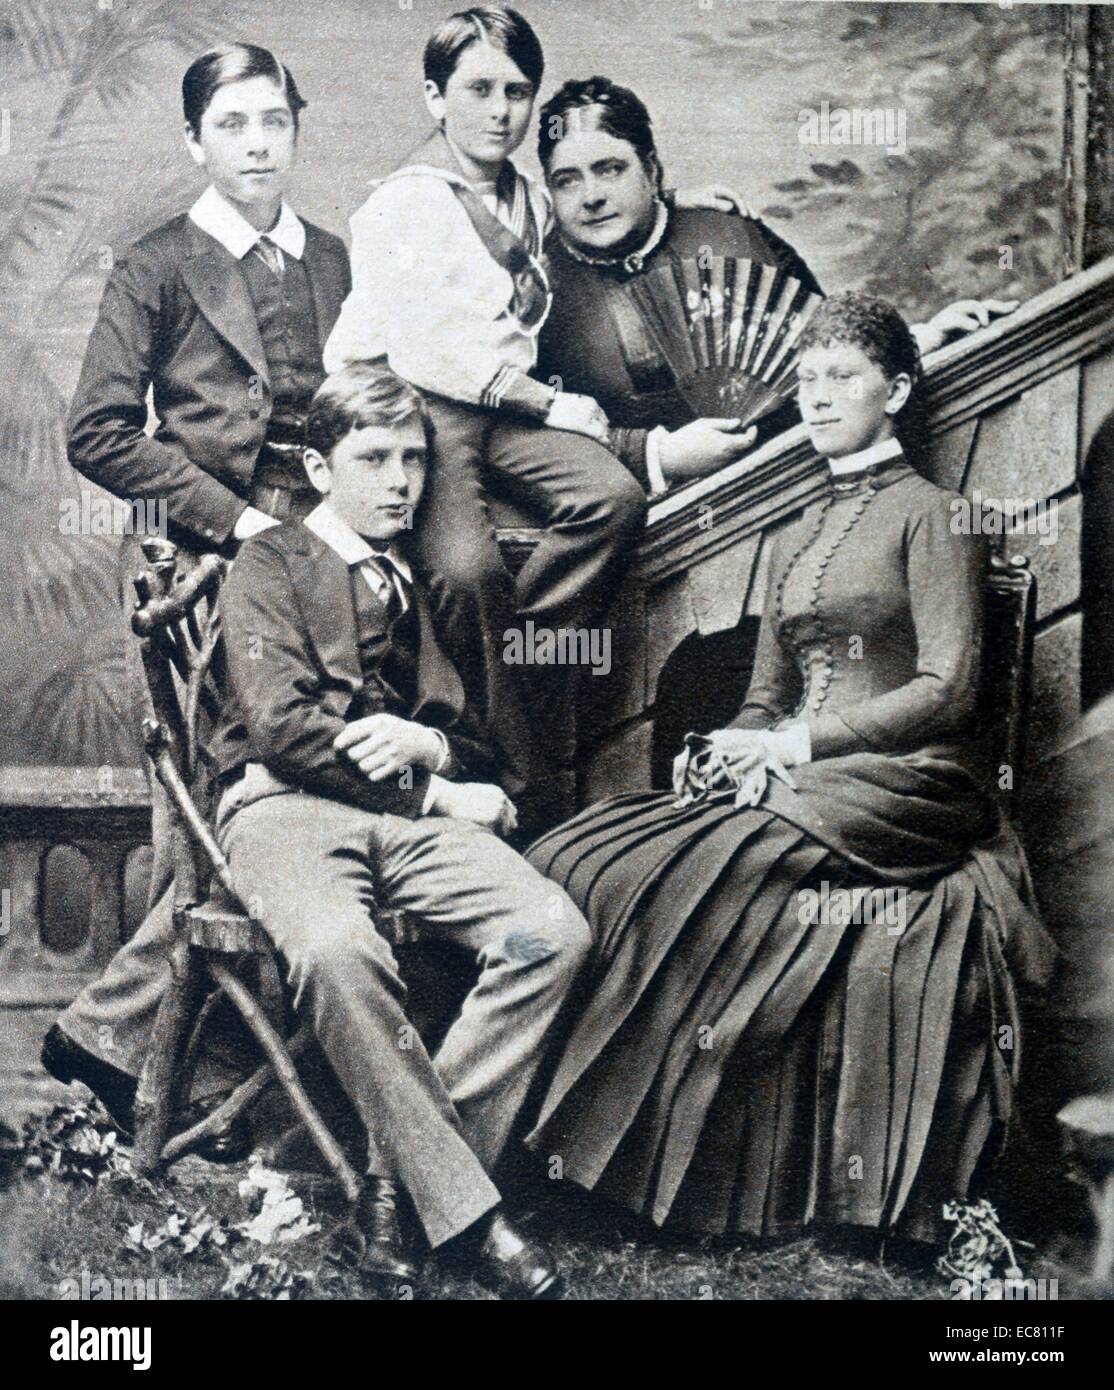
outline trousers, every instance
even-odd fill
[[[367,1131],[370,1173],[396,1181],[408,1192],[430,1244],[436,1246],[464,1230],[500,1200],[489,1174],[503,1150],[542,1059],[545,1035],[588,951],[591,930],[570,898],[488,830],[467,821],[436,817],[413,820],[368,812],[299,791],[278,792],[238,806],[235,786],[218,810],[218,837],[228,857],[238,894],[252,905],[285,964],[297,1008],[311,1019],[318,1043]],[[389,942],[376,930],[376,912],[404,909],[422,931],[457,944],[479,962],[482,972],[432,1060],[406,1015],[406,992]]]
[[[545,629],[588,628],[597,620],[634,551],[645,525],[647,498],[640,484],[609,450],[585,436],[512,419],[430,395],[426,400],[435,430],[434,447],[414,537],[416,560],[428,583],[441,642],[463,678],[468,706],[479,713],[504,760],[526,784],[552,772],[553,729],[539,722],[543,710],[559,711],[566,672],[546,672],[553,679],[543,693],[528,686],[523,668],[507,662],[507,632],[527,620]],[[539,541],[513,582],[503,566],[486,498],[488,489],[523,508],[539,526]]]
[[[431,396],[427,401],[435,432],[435,447],[414,539],[416,562],[427,580],[440,641],[460,672],[470,707],[479,711],[507,766],[518,774],[519,786],[507,787],[514,796],[524,784],[544,779],[553,769],[548,750],[560,741],[561,688],[554,681],[546,691],[527,688],[523,669],[505,662],[506,632],[525,618],[548,628],[588,626],[595,620],[633,551],[644,526],[647,501],[639,482],[607,449],[584,436],[508,420],[496,414]],[[119,950],[100,977],[85,987],[57,1020],[66,1033],[85,1049],[133,1076],[141,1070],[156,1012],[167,982],[173,933],[169,846],[161,787],[152,786],[155,859],[150,910],[134,937]],[[502,563],[486,499],[485,483],[528,510],[545,532],[514,583]],[[199,1053],[194,1095],[217,1093],[235,1081],[239,1060],[216,1038]],[[276,513],[283,498],[252,498]]]

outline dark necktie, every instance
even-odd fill
[[[388,621],[393,622],[407,609],[409,603],[404,597],[406,585],[404,579],[394,562],[387,553],[373,554],[364,562],[381,580],[383,587],[380,597],[387,611]]]
[[[277,245],[266,236],[262,236],[253,249],[277,278],[282,278],[284,270],[284,263],[282,255]]]

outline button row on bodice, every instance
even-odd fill
[[[833,640],[825,628],[820,603],[825,573],[837,551],[847,538],[876,494],[877,489],[869,483],[852,497],[837,497],[834,491],[825,501],[813,526],[783,570],[777,588],[777,610],[779,631],[794,647],[804,683],[804,694],[796,717],[808,710],[819,712],[828,696],[835,672]],[[815,571],[809,583],[809,613],[787,619],[784,606],[786,584],[793,570],[821,540],[829,515],[838,502],[840,512],[846,511],[846,518],[837,515],[838,527],[831,539],[825,542],[815,560]]]
[[[804,689],[801,705],[802,713],[807,707],[818,712],[827,696],[834,672],[834,654],[831,641],[825,640],[804,650],[798,650],[798,658]]]

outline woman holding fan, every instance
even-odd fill
[[[546,382],[535,371],[538,339],[552,300],[542,249],[552,222],[547,191],[517,170],[511,159],[530,129],[545,64],[540,40],[528,22],[513,8],[479,5],[450,15],[432,33],[424,53],[425,101],[436,127],[373,191],[351,220],[353,287],[324,353],[327,369],[383,356],[400,376],[426,393],[438,440],[414,539],[418,560],[430,580],[443,639],[464,679],[471,707],[483,718],[517,783],[535,784],[544,807],[546,765],[569,760],[557,668],[544,668],[544,689],[528,691],[524,671],[503,661],[507,631],[527,619],[547,629],[590,627],[596,620],[642,533],[646,504],[644,490],[609,449],[608,419],[593,396]],[[513,584],[501,562],[484,489],[520,505],[544,530]],[[690,196],[712,202],[715,191]]]
[[[663,175],[649,112],[634,92],[602,77],[566,83],[541,110],[538,151],[554,206],[557,226],[547,245],[554,304],[541,336],[537,376],[565,391],[594,397],[610,420],[612,447],[652,494],[721,468],[799,420],[791,402],[764,415],[752,429],[726,411],[699,419],[680,389],[648,317],[641,285],[659,266],[727,257],[775,268],[799,284],[803,297],[821,290],[806,262],[791,246],[753,216],[674,205],[662,193]],[[962,299],[912,330],[923,354],[943,344],[949,334],[984,326],[992,315],[1010,311],[1014,303]]]

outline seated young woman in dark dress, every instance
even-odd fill
[[[829,1222],[933,1237],[943,1201],[966,1196],[982,1158],[1009,1118],[1020,1037],[1016,988],[1044,983],[1051,946],[1029,903],[1023,853],[979,776],[977,706],[986,557],[982,539],[953,529],[953,496],[923,479],[904,456],[894,425],[919,383],[919,350],[899,314],[884,301],[848,293],[825,301],[806,330],[799,370],[799,404],[815,448],[830,461],[831,488],[776,538],[753,680],[737,719],[677,760],[675,794],[626,794],[593,807],[536,843],[530,860],[567,889],[595,929],[597,948],[529,1144],[540,1154],[562,1158],[564,1176],[653,1219],[701,1231],[778,1235]]]
[[[556,226],[546,241],[553,305],[539,341],[538,378],[565,391],[594,397],[610,420],[612,448],[652,494],[721,468],[798,422],[792,404],[761,419],[755,431],[741,429],[737,419],[694,419],[650,333],[632,288],[646,272],[678,258],[706,255],[746,258],[783,269],[809,290],[820,292],[816,277],[796,250],[755,217],[694,206],[678,206],[662,194],[663,175],[650,116],[637,94],[602,77],[565,83],[540,112],[539,155],[553,202]],[[1012,311],[1016,302],[958,300],[912,330],[923,354],[941,346],[950,335],[986,325],[992,315]],[[706,204],[718,190],[726,206],[728,190],[712,189],[699,196]]]

